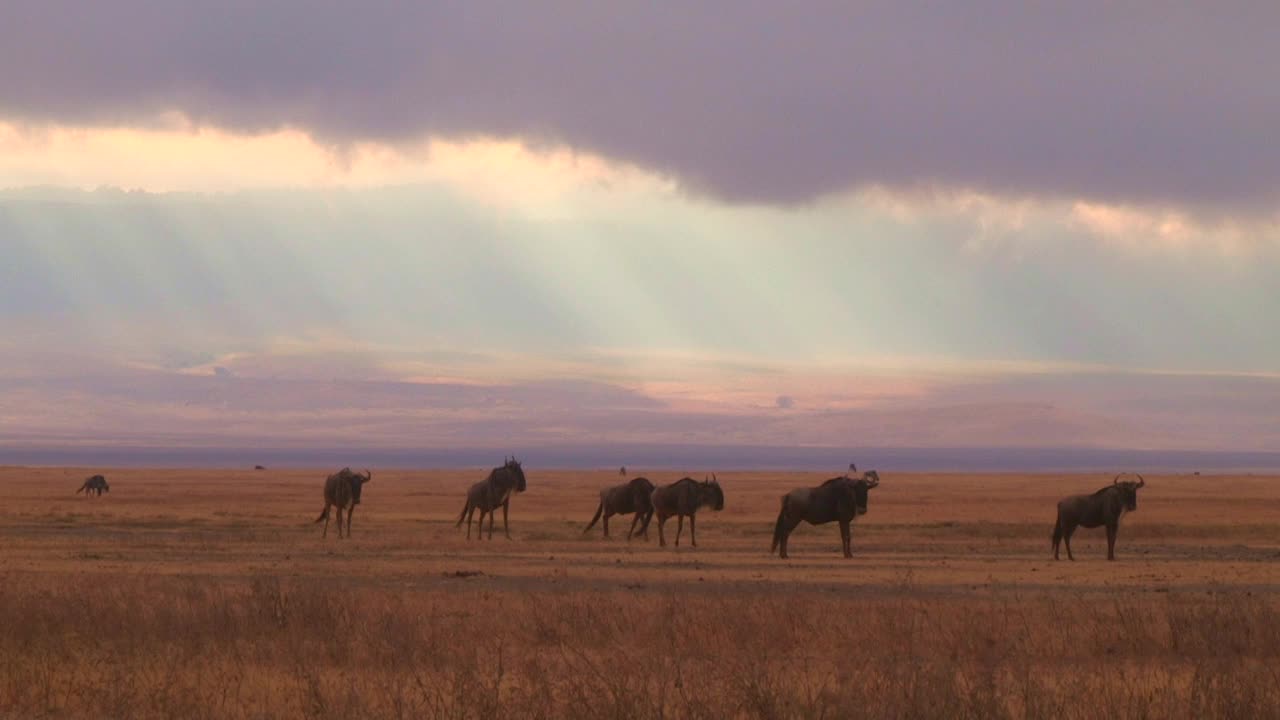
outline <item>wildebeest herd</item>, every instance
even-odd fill
[[[647,540],[650,521],[657,514],[659,545],[666,547],[664,524],[673,516],[677,518],[675,545],[679,546],[686,516],[689,522],[689,543],[696,548],[696,512],[704,506],[720,512],[725,506],[725,494],[714,473],[700,481],[688,476],[661,487],[641,476],[601,490],[595,514],[582,532],[586,534],[601,520],[605,537],[609,536],[609,518],[618,515],[633,515],[626,540],[638,535]],[[879,474],[872,469],[855,478],[856,466],[850,463],[849,471],[815,487],[794,489],[781,496],[770,552],[788,558],[788,538],[801,521],[814,525],[838,522],[844,558],[852,558],[851,535],[853,520],[867,512],[869,491],[880,485]],[[1145,486],[1145,478],[1121,481],[1122,472],[1108,485],[1090,494],[1068,496],[1057,503],[1057,520],[1052,535],[1053,558],[1058,560],[1060,544],[1065,543],[1069,560],[1074,560],[1069,541],[1077,528],[1106,527],[1107,560],[1115,560],[1114,546],[1121,516],[1137,509],[1137,490]],[[502,509],[504,534],[510,539],[508,516],[512,495],[526,491],[527,482],[521,463],[512,456],[490,471],[486,479],[469,487],[456,528],[467,522],[467,536],[470,540],[473,515],[479,510],[477,539],[481,539],[486,514],[489,518],[488,539],[492,539],[496,511]],[[350,537],[353,511],[361,501],[363,486],[372,480],[372,472],[358,473],[347,467],[327,477],[323,488],[324,508],[314,523],[325,522],[322,538],[327,536],[331,508],[336,509],[338,537]],[[89,476],[75,493],[100,496],[111,489],[103,474]],[[618,473],[626,477],[625,466]],[[342,513],[346,513],[345,533]]]

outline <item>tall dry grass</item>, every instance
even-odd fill
[[[537,718],[582,717],[651,718],[936,718],[1275,718],[1280,709],[1280,608],[1274,598],[1232,593],[969,597],[934,594],[906,583],[874,596],[762,588],[758,594],[694,588],[685,591],[522,592],[490,589],[485,578],[462,580],[435,591],[398,592],[351,583],[262,579],[247,583],[122,576],[79,588],[35,579],[0,585],[0,717],[185,718]]]

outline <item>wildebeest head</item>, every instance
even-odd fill
[[[359,504],[361,500],[362,488],[364,484],[371,481],[371,472],[366,469],[365,473],[362,475],[353,471],[349,471],[349,480],[352,492],[352,496],[353,504]]]
[[[704,475],[704,480],[698,487],[698,495],[700,503],[711,506],[716,511],[721,511],[724,507],[724,497],[722,489],[718,482],[718,479],[713,472],[710,480],[707,480]]]
[[[1113,478],[1113,487],[1118,489],[1123,507],[1126,512],[1132,512],[1137,510],[1137,490],[1145,485],[1145,481],[1140,474],[1134,473],[1139,479],[1137,482],[1133,481],[1120,481],[1119,479],[1123,473]]]
[[[516,484],[515,488],[516,492],[524,492],[526,489],[526,479],[520,462],[512,456],[506,460],[504,467],[514,475],[516,479]]]
[[[856,515],[866,514],[868,508],[868,490],[877,487],[881,481],[876,470],[864,471],[862,478],[854,479],[849,477],[849,472],[845,473],[844,477],[848,482],[848,486]],[[849,464],[849,470],[856,473],[856,466],[853,462]]]

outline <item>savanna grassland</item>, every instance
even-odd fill
[[[581,530],[595,510],[598,488],[619,481],[613,472],[559,472],[527,467],[529,490],[512,501],[512,538],[468,542],[454,525],[466,487],[486,471],[375,472],[354,519],[354,538],[320,537],[322,471],[105,470],[112,491],[98,499],[73,494],[90,469],[0,468],[0,717],[187,718],[891,717],[1222,718],[1280,717],[1280,477],[1148,475],[1136,512],[1122,521],[1116,562],[1107,563],[1102,530],[1080,530],[1074,540],[1077,562],[1052,562],[1049,543],[1057,497],[1094,490],[1111,479],[1100,475],[900,475],[887,472],[854,530],[854,560],[841,559],[837,527],[801,525],[792,538],[789,562],[768,555],[780,494],[826,478],[814,473],[720,473],[727,508],[699,513],[697,549],[662,549],[651,539],[625,542],[629,516],[614,518],[610,540]],[[659,484],[680,476],[648,473]]]

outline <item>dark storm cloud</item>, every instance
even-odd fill
[[[167,109],[180,109],[199,121],[252,132],[291,123],[331,142],[416,136],[515,136],[591,150],[676,175],[688,186],[732,200],[794,202],[862,183],[963,185],[1001,192],[1070,195],[1121,201],[1232,205],[1273,199],[1280,186],[1280,86],[1272,77],[1280,63],[1280,4],[1066,3],[807,3],[797,7],[775,2],[520,2],[358,3],[306,0],[186,2],[8,0],[0,20],[0,116],[37,121],[139,123]]]

